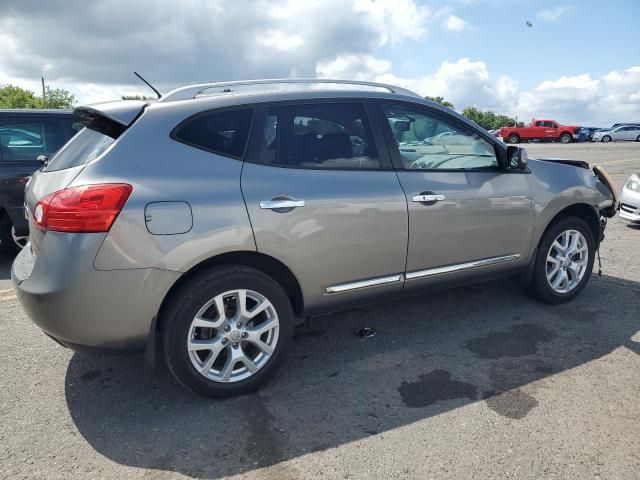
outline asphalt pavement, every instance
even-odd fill
[[[32,325],[18,304],[9,278],[10,256],[0,257],[0,478],[129,478],[160,479],[180,477],[273,479],[510,478],[601,478],[640,479],[640,229],[615,218],[610,221],[601,250],[602,276],[594,275],[583,293],[572,303],[553,307],[531,299],[509,281],[497,281],[385,303],[313,319],[312,328],[299,331],[288,361],[269,385],[255,394],[223,401],[208,400],[183,391],[165,372],[149,372],[141,356],[95,356],[73,352],[54,343]],[[606,167],[620,188],[632,172],[640,170],[640,143],[617,144],[527,145],[531,156],[542,155],[586,160]],[[353,333],[364,326],[375,329],[376,335],[365,339]],[[109,308],[107,291],[104,304],[95,308]]]

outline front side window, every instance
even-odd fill
[[[243,157],[246,147],[253,116],[253,109],[246,108],[237,110],[213,111],[194,116],[179,125],[172,133],[172,138],[188,145],[223,155],[238,158]]]
[[[404,169],[427,169],[432,170],[443,169],[466,170],[493,168],[498,169],[498,163],[493,145],[479,136],[464,129],[455,126],[425,111],[401,105],[388,105],[383,105],[383,110],[397,144]]]
[[[329,169],[373,169],[380,168],[380,161],[370,131],[362,104],[332,103],[297,105],[270,108],[267,115],[259,163],[270,165],[294,168]]]

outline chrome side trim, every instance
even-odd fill
[[[374,278],[370,279],[347,283],[326,287],[326,293],[339,293],[363,288],[376,286],[403,281],[403,275],[401,274],[387,276]]]
[[[406,279],[408,280],[427,277],[437,275],[459,271],[479,267],[495,265],[516,260],[520,258],[521,254],[512,254],[503,256],[495,257],[463,263],[423,270],[420,270],[406,273]]]

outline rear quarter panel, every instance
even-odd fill
[[[175,108],[168,110],[166,106],[159,105],[146,111],[140,121],[124,134],[109,154],[88,165],[71,185],[121,182],[133,185],[133,192],[104,241],[94,261],[95,269],[102,270],[145,268],[156,268],[184,272],[207,258],[230,251],[246,250],[255,251],[255,242],[240,187],[240,177],[242,162],[197,149],[172,140],[169,136],[170,130],[190,112]],[[154,235],[149,232],[145,220],[145,206],[151,202],[188,202],[192,212],[193,226],[188,232],[169,235]]]

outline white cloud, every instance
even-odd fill
[[[560,5],[555,7],[547,9],[540,10],[536,15],[543,20],[553,22],[557,20],[564,15],[572,11],[574,9],[569,6]]]
[[[457,32],[461,31],[468,27],[468,23],[456,15],[450,14],[443,23],[446,29]]]
[[[640,121],[640,66],[634,66],[622,71],[613,71],[600,78],[594,78],[588,74],[561,77],[554,80],[545,80],[531,90],[521,90],[514,79],[505,75],[494,78],[485,62],[462,58],[455,62],[443,62],[437,71],[419,78],[403,78],[394,74],[391,63],[371,56],[350,55],[338,57],[334,61],[318,64],[317,75],[378,81],[408,88],[426,96],[441,96],[455,105],[458,110],[470,106],[518,117],[524,120],[532,118],[552,118],[562,122],[607,126],[612,123],[626,121]]]
[[[231,2],[196,0],[175,0],[171,9],[159,8],[154,0],[93,0],[68,0],[59,4],[42,6],[36,0],[3,0],[0,22],[0,81],[32,86],[44,74],[48,83],[56,87],[71,88],[82,102],[93,101],[103,92],[108,96],[99,100],[119,97],[128,88],[146,91],[131,74],[136,69],[163,92],[182,84],[261,77],[312,76],[318,63],[327,63],[341,54],[371,55],[378,47],[425,38],[431,11],[414,0],[239,0]]]

